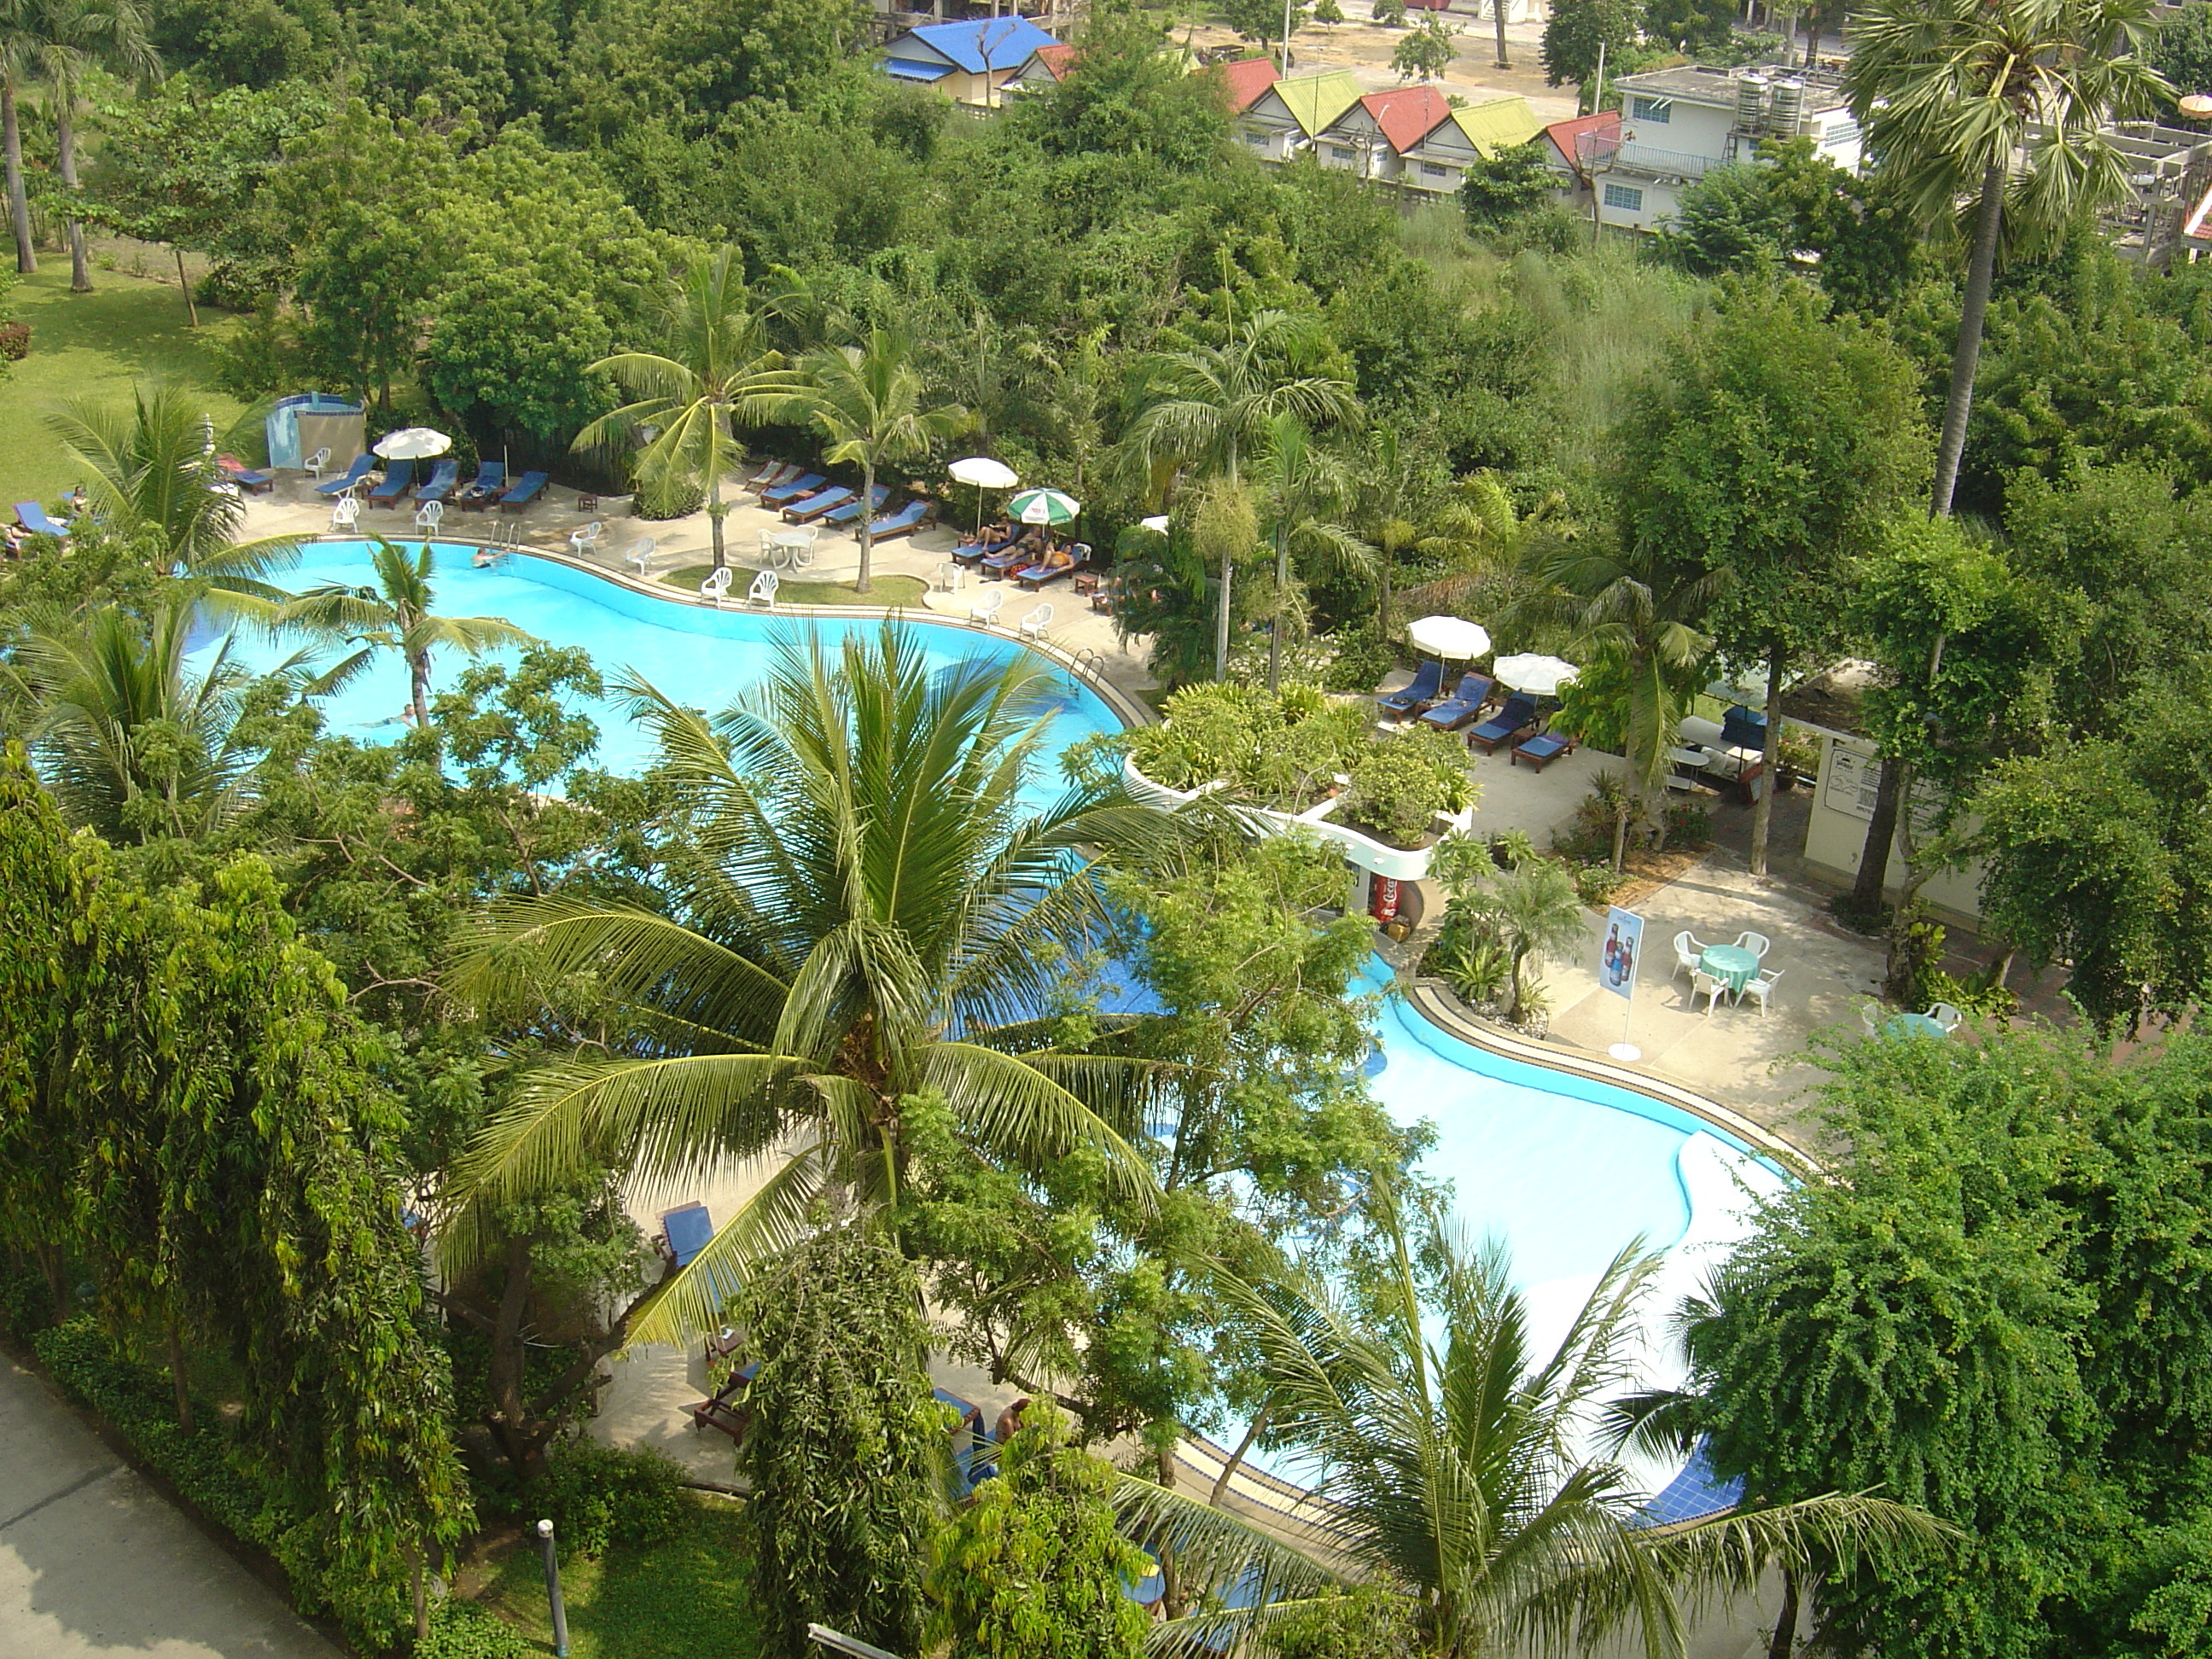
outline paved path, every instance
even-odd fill
[[[258,1581],[126,1467],[27,1370],[0,1357],[0,1656],[24,1659],[92,1659],[93,1656],[144,1655],[163,1659],[338,1659],[337,1650],[299,1620],[280,1596]]]

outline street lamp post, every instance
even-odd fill
[[[550,1519],[540,1519],[536,1527],[544,1551],[544,1574],[550,1607],[556,1659],[568,1659],[569,1647],[564,1604],[560,1586],[556,1550],[554,1535],[554,1522]]]

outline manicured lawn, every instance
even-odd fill
[[[177,288],[113,272],[94,270],[91,295],[69,292],[69,263],[65,256],[42,255],[40,270],[15,289],[9,303],[32,331],[31,354],[0,379],[0,506],[33,497],[51,506],[83,474],[45,423],[56,404],[78,398],[118,402],[127,398],[135,382],[156,377],[203,393],[219,428],[237,416],[243,405],[215,388],[211,345],[239,323],[235,316],[203,307],[201,329],[189,330]]]
[[[747,1565],[738,1547],[735,1505],[726,1500],[702,1498],[681,1536],[648,1547],[613,1547],[603,1559],[566,1561],[560,1571],[574,1659],[748,1659],[758,1650],[746,1601]],[[551,1652],[551,1629],[539,1550],[526,1546],[505,1561],[482,1597],[485,1606],[521,1628],[544,1652]]]
[[[928,585],[923,579],[902,574],[879,574],[873,577],[870,592],[860,595],[850,584],[802,581],[783,577],[776,592],[779,604],[833,605],[919,606]],[[711,564],[678,568],[665,574],[661,580],[668,585],[694,592],[711,572]],[[731,597],[741,601],[750,580],[750,573],[739,568],[732,577]]]

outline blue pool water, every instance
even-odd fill
[[[434,600],[442,615],[501,617],[549,643],[584,647],[610,682],[624,667],[634,669],[678,702],[718,712],[752,684],[762,669],[763,642],[811,625],[833,651],[853,628],[872,635],[882,624],[876,618],[820,620],[808,624],[754,612],[660,600],[555,562],[520,556],[483,570],[471,567],[472,546],[434,544]],[[408,694],[407,673],[396,653],[386,653],[370,671],[323,705],[331,729],[372,741],[390,741],[398,734]],[[372,580],[368,542],[324,542],[307,546],[299,567],[277,580],[295,593],[324,583],[362,584]],[[1059,705],[1047,739],[1054,751],[1120,725],[1108,706],[1092,692],[1062,676],[1054,690]],[[931,624],[916,629],[933,662],[941,666],[975,657],[1006,662],[1024,649],[1010,639],[961,625]],[[608,701],[587,710],[601,726],[599,764],[615,772],[641,771],[651,758],[651,738]],[[237,648],[257,667],[271,667],[292,648],[242,637]],[[459,651],[434,655],[434,685],[450,687],[469,663]]]
[[[1453,1038],[1395,1000],[1382,1010],[1370,1088],[1400,1123],[1433,1120],[1437,1133],[1426,1170],[1453,1184],[1458,1212],[1472,1232],[1493,1235],[1510,1247],[1516,1277],[1528,1290],[1539,1334],[1563,1320],[1619,1249],[1638,1235],[1650,1249],[1674,1249],[1650,1307],[1660,1315],[1741,1231],[1735,1199],[1745,1186],[1771,1192],[1781,1179],[1728,1137],[1686,1112],[1634,1091],[1503,1057]],[[876,620],[805,622],[658,599],[555,562],[521,556],[482,571],[471,567],[469,547],[437,547],[437,605],[447,615],[501,617],[549,642],[586,648],[605,674],[631,666],[680,701],[719,710],[756,679],[766,641],[813,626],[833,647],[849,628],[878,629]],[[325,707],[332,728],[374,741],[396,736],[407,682],[397,657],[388,657]],[[1097,696],[1062,676],[1046,745],[1054,752],[1119,724]],[[960,624],[915,623],[927,651],[942,665],[977,657],[1004,662],[1024,647]],[[368,543],[321,543],[310,548],[288,587],[368,579]],[[610,703],[592,711],[601,726],[601,764],[617,771],[636,771],[651,758],[648,738]],[[239,647],[257,665],[273,665],[283,649],[244,639]],[[450,684],[467,659],[448,652],[436,659],[436,683]],[[1670,1369],[1655,1346],[1646,1376],[1658,1382]],[[1378,957],[1361,990],[1379,989],[1388,975]]]

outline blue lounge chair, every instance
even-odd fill
[[[822,515],[821,522],[826,525],[842,525],[851,523],[859,518],[862,511],[862,502],[856,497],[835,507]],[[879,512],[890,494],[889,486],[879,484],[873,488],[869,511]]]
[[[250,468],[233,454],[221,454],[216,457],[216,465],[228,482],[250,493],[269,493],[273,488],[274,472]]]
[[[1022,548],[1018,537],[1013,540],[1002,544],[997,550],[986,552],[978,562],[978,568],[1002,579],[1017,569],[1030,566],[1038,561],[1031,550]]]
[[[51,519],[39,501],[27,501],[15,504],[18,522],[29,532],[65,540],[69,538],[70,532],[67,526]]]
[[[484,461],[480,463],[478,472],[475,479],[455,494],[453,500],[465,510],[482,510],[505,489],[505,472],[503,462]]]
[[[448,496],[457,481],[458,463],[452,459],[440,459],[435,465],[428,480],[415,490],[415,497],[418,501],[443,501]]]
[[[787,523],[805,523],[848,501],[854,500],[854,492],[844,486],[830,486],[784,505],[781,510],[782,517]]]
[[[708,1208],[702,1203],[695,1201],[665,1212],[661,1217],[663,1234],[678,1268],[686,1267],[712,1239],[714,1231]]]
[[[1764,750],[1767,723],[1765,714],[1741,705],[1730,706],[1724,714],[1723,743],[1725,746],[1752,750]]]
[[[524,473],[515,485],[500,498],[500,506],[504,512],[520,512],[542,491],[549,479],[549,473],[540,471],[531,471]]]
[[[1091,550],[1088,544],[1078,544],[1072,550],[1071,561],[1066,564],[1055,566],[1040,563],[1017,569],[1012,573],[1017,585],[1030,591],[1040,591],[1042,586],[1073,574],[1089,564]]]
[[[1451,698],[1431,708],[1419,715],[1419,720],[1446,731],[1455,731],[1474,720],[1493,690],[1493,682],[1489,677],[1470,672],[1464,674]]]
[[[880,540],[910,534],[926,522],[934,510],[933,503],[915,500],[908,502],[896,513],[876,518],[869,526],[872,540]]]
[[[1522,759],[1527,759],[1539,774],[1547,761],[1570,752],[1577,746],[1572,738],[1547,732],[1533,737],[1516,747],[1509,757],[1510,763],[1516,764]]]
[[[957,546],[951,554],[953,562],[968,568],[976,568],[987,558],[997,557],[1013,546],[1025,532],[1024,526],[1010,526],[1005,537],[997,540]]]
[[[787,503],[802,498],[822,488],[827,481],[824,475],[807,474],[790,483],[763,490],[760,499],[763,504],[779,507]]]
[[[368,453],[356,455],[345,474],[316,485],[316,492],[326,497],[335,497],[357,487],[374,468],[375,458]]]
[[[1379,695],[1376,699],[1377,708],[1382,713],[1403,718],[1412,714],[1437,700],[1440,694],[1443,669],[1440,660],[1425,660],[1418,665],[1413,683],[1398,691]]]
[[[1492,753],[1498,745],[1516,740],[1535,726],[1538,714],[1532,699],[1517,693],[1510,696],[1497,715],[1468,732],[1469,747],[1480,745],[1485,753]]]
[[[370,505],[396,507],[402,497],[407,495],[413,482],[413,460],[408,458],[401,458],[389,464],[384,481],[365,497]]]

